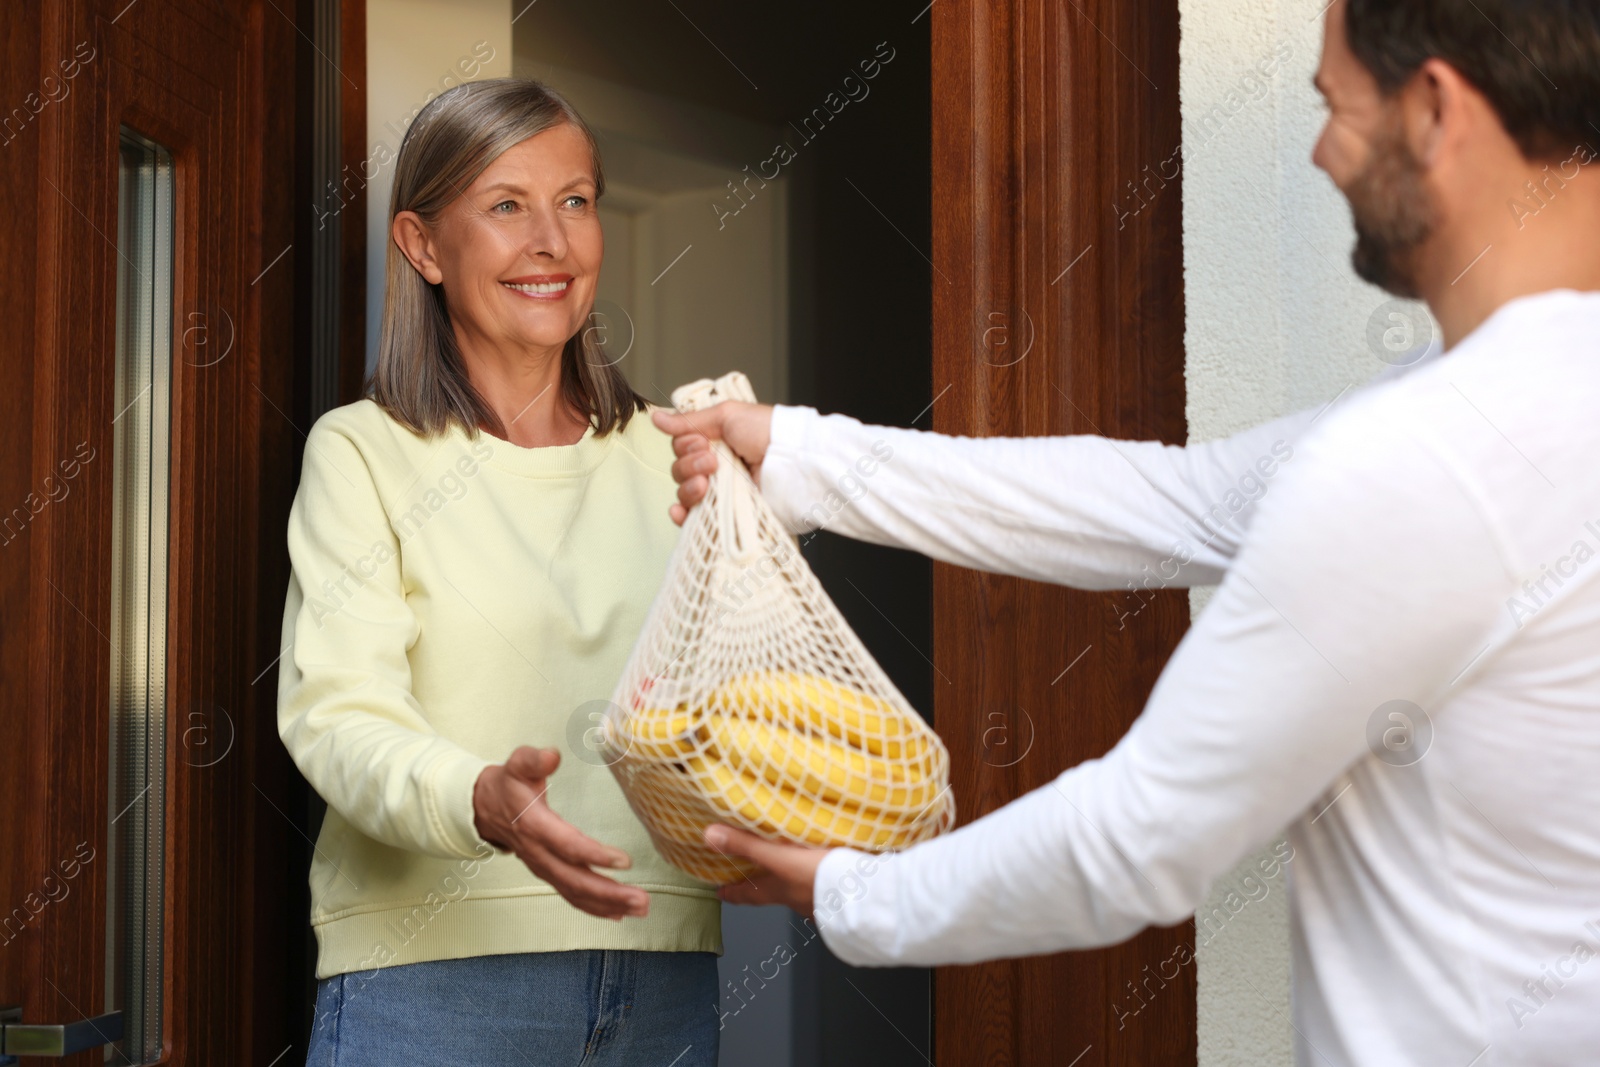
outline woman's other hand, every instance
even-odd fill
[[[704,498],[708,487],[708,478],[716,466],[716,457],[709,447],[712,440],[723,440],[743,460],[759,486],[760,471],[770,440],[772,406],[733,401],[726,401],[705,410],[684,415],[660,408],[653,412],[652,420],[660,430],[671,435],[677,459],[672,468],[673,477],[679,484],[678,503],[669,510],[673,521],[681,525],[691,507]]]
[[[762,868],[742,881],[723,886],[718,891],[718,896],[727,903],[755,905],[783,904],[805,917],[814,913],[814,886],[817,870],[829,849],[773,842],[748,831],[714,823],[705,830],[704,837],[707,844],[725,855],[747,859]]]
[[[476,826],[484,841],[516,855],[535,874],[552,885],[570,904],[589,914],[619,921],[625,916],[643,917],[648,913],[649,897],[645,891],[593,872],[592,867],[625,869],[632,865],[628,854],[589,838],[553,812],[546,802],[547,780],[560,764],[559,750],[517,747],[505,764],[486,767],[476,781],[473,798]]]

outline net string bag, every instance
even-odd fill
[[[718,461],[703,502],[690,511],[656,599],[599,727],[600,750],[632,807],[666,860],[695,877],[719,885],[741,880],[757,868],[706,845],[701,834],[714,821],[740,827],[772,840],[879,852],[901,849],[949,830],[955,819],[946,748],[877,664],[835,606],[740,461],[722,441],[711,442]],[[736,372],[715,380],[704,379],[673,391],[676,410],[691,415],[726,400],[755,401],[748,378]]]

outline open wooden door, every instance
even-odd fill
[[[296,467],[295,380],[307,269],[297,227],[307,181],[296,169],[297,75],[309,39],[288,0],[67,0],[7,6],[0,66],[0,187],[5,390],[0,395],[0,691],[9,760],[0,787],[7,846],[0,883],[0,1049],[85,1063],[270,1064],[304,1057],[305,888],[302,831],[286,813],[305,810],[304,788],[275,735],[275,672],[286,571],[281,545]]]
[[[1175,0],[940,0],[932,6],[934,392],[936,430],[967,435],[1091,433],[1181,443],[1185,438],[1181,200],[1179,183],[1178,12]],[[1182,592],[1089,594],[939,566],[934,573],[934,658],[951,683],[935,685],[935,721],[951,750],[953,784],[967,821],[1110,749],[1132,721],[1188,621]],[[936,1062],[953,1065],[1182,1065],[1196,1062],[1195,973],[1182,946],[1193,946],[1192,923],[1174,930],[1151,931],[1117,948],[936,972]]]

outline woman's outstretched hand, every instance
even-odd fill
[[[703,411],[683,415],[664,409],[656,409],[652,415],[653,422],[660,430],[671,435],[677,459],[672,468],[673,477],[679,484],[678,503],[669,509],[673,521],[681,525],[692,507],[705,497],[708,486],[708,478],[716,466],[716,457],[709,447],[712,440],[723,440],[743,460],[759,486],[760,472],[770,441],[772,406],[727,400]]]
[[[728,903],[757,905],[783,904],[805,917],[814,913],[814,886],[817,870],[829,849],[769,841],[751,832],[721,824],[714,824],[706,829],[704,836],[708,845],[726,855],[750,860],[763,868],[747,879],[724,886],[718,890],[718,897]]]
[[[589,838],[553,812],[546,802],[547,780],[560,763],[560,750],[517,747],[505,764],[486,767],[475,783],[473,799],[477,831],[488,843],[518,856],[532,872],[552,885],[570,904],[589,914],[619,921],[625,916],[643,917],[648,913],[649,897],[645,891],[594,872],[591,867],[626,869],[632,865],[628,854]]]

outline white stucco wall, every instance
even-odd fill
[[[1363,382],[1423,337],[1408,336],[1407,322],[1425,333],[1429,321],[1412,305],[1399,304],[1355,277],[1349,264],[1354,235],[1345,201],[1309,158],[1325,114],[1311,81],[1320,55],[1325,0],[1181,0],[1180,98],[1184,123],[1184,200],[1188,422],[1191,442],[1217,438],[1283,413],[1332,401],[1353,384]],[[1198,935],[1200,1064],[1204,1067],[1282,1066],[1292,1062],[1286,896],[1283,875],[1241,893],[1241,879],[1254,860],[1218,884],[1200,915],[1227,915],[1212,935]],[[1196,613],[1205,606],[1205,590],[1192,600]]]
[[[441,92],[464,81],[509,76],[512,71],[512,10],[506,0],[368,0],[366,13],[367,35],[367,158],[364,174],[367,179],[367,369],[374,367],[383,297],[387,247],[387,213],[396,157],[406,128],[423,106]]]

